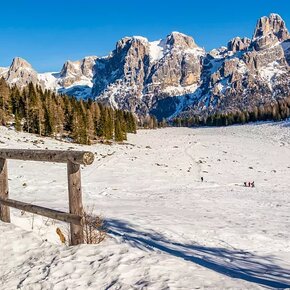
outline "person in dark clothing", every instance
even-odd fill
[[[248,187],[251,187],[251,182],[248,182]]]
[[[254,180],[251,184],[251,187],[255,187],[254,182]]]
[[[205,181],[204,180],[203,176],[202,178],[201,176],[201,182]]]
[[[247,182],[244,182],[244,186],[247,187]]]

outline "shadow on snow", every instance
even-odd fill
[[[195,244],[183,244],[169,240],[161,234],[154,232],[147,232],[134,229],[132,225],[123,221],[111,219],[107,219],[106,224],[108,229],[108,233],[113,236],[120,237],[132,246],[149,251],[154,251],[158,250],[168,254],[191,262],[224,275],[254,283],[270,288],[277,288],[284,289],[290,287],[290,269],[286,269],[274,264],[274,258],[270,256],[258,256],[248,252],[236,249],[229,249],[214,247],[208,247]]]

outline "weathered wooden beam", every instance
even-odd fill
[[[6,199],[0,198],[0,202],[1,206],[11,207],[28,212],[39,215],[47,217],[53,219],[78,225],[80,225],[82,221],[82,217],[78,215],[68,213],[56,210],[54,210],[39,206],[35,205],[10,199]]]
[[[69,201],[69,205],[70,213],[76,215],[83,216],[82,193],[81,186],[81,182],[80,165],[72,162],[68,161],[67,165],[68,183]],[[84,243],[84,234],[82,225],[78,225],[71,223],[70,227],[71,235],[71,245],[76,245]]]
[[[5,159],[15,159],[19,160],[38,161],[50,162],[63,163],[67,163],[68,161],[72,162],[76,164],[89,165],[93,163],[94,159],[94,155],[92,152],[82,151],[72,151],[66,150],[68,151],[56,150],[45,150],[23,149],[0,149],[0,158]]]
[[[9,195],[8,182],[8,177],[7,160],[2,158],[0,158],[0,198],[4,200],[8,199]],[[9,207],[4,205],[5,204],[0,204],[0,220],[2,220],[4,222],[10,223],[10,211]]]

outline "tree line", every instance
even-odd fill
[[[37,134],[41,136],[61,136],[73,138],[74,141],[81,144],[91,144],[94,140],[101,139],[123,141],[127,139],[127,133],[136,133],[136,120],[134,116],[131,112],[116,110],[98,103],[91,100],[86,101],[77,99],[66,95],[59,95],[49,90],[44,90],[39,86],[35,86],[31,83],[21,91],[15,86],[9,87],[2,77],[0,80],[0,125],[8,126],[14,124],[16,130]]]
[[[172,120],[172,125],[178,127],[182,126],[186,127],[201,126],[226,126],[236,124],[244,124],[249,122],[264,121],[280,121],[286,119],[290,117],[290,95],[289,97],[277,100],[271,103],[259,106],[254,106],[253,108],[243,111],[237,110],[230,112],[217,112],[202,117],[195,115],[187,117],[178,117]]]

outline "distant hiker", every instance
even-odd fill
[[[248,182],[248,187],[250,187],[251,186],[251,182]]]
[[[247,182],[244,182],[244,186],[247,187]]]
[[[201,176],[201,182],[205,181],[204,180],[203,176],[202,178]]]
[[[254,180],[251,184],[251,187],[255,187],[254,182]]]

